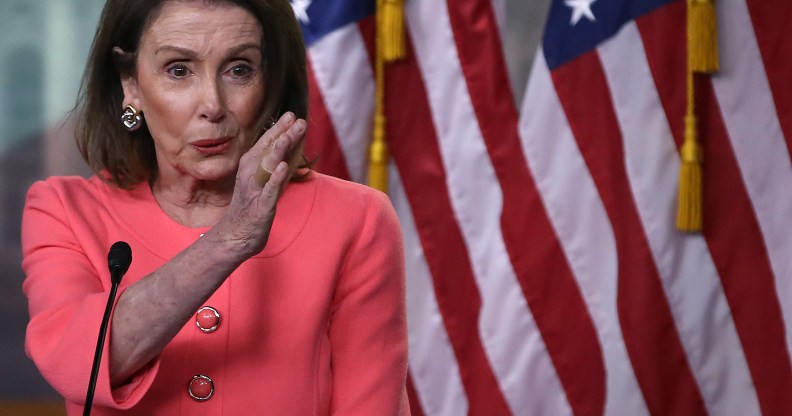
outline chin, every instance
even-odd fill
[[[207,181],[218,181],[226,179],[230,177],[235,177],[238,169],[239,161],[223,160],[209,160],[201,162],[191,171],[191,175],[197,179]]]

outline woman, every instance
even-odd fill
[[[26,293],[31,315],[25,348],[47,380],[66,398],[68,414],[81,414],[98,327],[110,285],[106,262],[107,250],[115,240],[127,241],[133,249],[133,263],[123,280],[109,329],[94,402],[94,414],[187,415],[313,415],[318,414],[363,415],[409,414],[405,393],[406,355],[403,254],[397,219],[385,196],[368,188],[289,166],[286,161],[301,155],[307,102],[304,49],[298,26],[287,0],[229,1],[109,0],[104,9],[82,86],[78,140],[84,157],[98,174],[92,178],[51,178],[30,187],[22,225]],[[256,170],[271,171],[271,178],[261,187]],[[284,114],[261,136],[262,128],[279,114]]]

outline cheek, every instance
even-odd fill
[[[149,130],[154,137],[161,136],[164,134],[169,136],[174,135],[178,136],[187,124],[191,110],[191,102],[189,92],[185,91],[172,91],[157,85],[150,85],[143,98],[144,112]]]
[[[228,102],[229,110],[234,113],[237,123],[243,127],[252,127],[257,121],[260,114],[263,109],[264,101],[264,88],[258,85],[237,90],[230,94]]]
[[[187,122],[178,118],[182,113],[178,111],[172,108],[156,111],[154,115],[150,115],[147,119],[149,130],[151,134],[155,139],[161,141],[171,138],[178,138],[183,136],[187,126]]]
[[[158,158],[163,156],[169,159],[174,159],[183,151],[183,137],[189,126],[189,108],[184,105],[186,101],[176,99],[172,96],[162,94],[151,98],[147,103],[149,107],[146,117],[146,123],[157,149]]]

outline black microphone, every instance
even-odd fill
[[[108,254],[108,265],[111,275],[112,283],[120,283],[121,278],[127,271],[130,266],[132,259],[131,248],[126,242],[118,241],[112,245]]]
[[[109,320],[113,307],[118,287],[122,277],[128,270],[132,261],[131,248],[126,242],[118,241],[111,246],[108,255],[108,265],[111,277],[111,289],[106,307],[100,328],[88,389],[86,396],[83,416],[89,416],[91,412],[92,404],[97,381],[99,368]]]

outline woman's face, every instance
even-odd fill
[[[225,3],[208,4],[202,1],[166,1],[156,18],[143,33],[138,51],[136,76],[121,80],[125,96],[124,105],[130,104],[144,113],[145,122],[154,140],[160,178],[190,176],[198,180],[213,181],[235,175],[241,155],[246,151],[264,101],[264,88],[261,49],[262,29],[255,16],[240,7]]]

